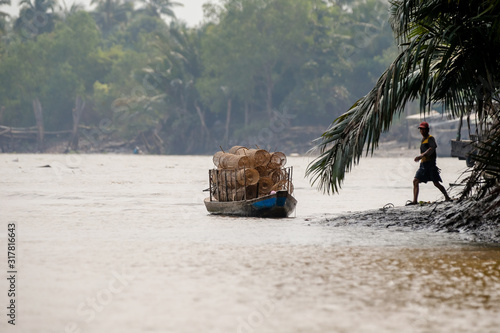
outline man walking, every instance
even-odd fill
[[[429,124],[426,122],[422,122],[418,127],[423,138],[420,147],[420,155],[414,158],[415,163],[420,161],[420,166],[413,181],[413,200],[410,204],[418,204],[419,184],[420,182],[427,183],[427,181],[432,181],[434,185],[443,193],[446,201],[451,201],[451,199],[448,195],[446,189],[439,183],[443,181],[439,175],[440,171],[436,164],[436,160],[437,156],[436,151],[437,145],[434,137],[429,134]]]

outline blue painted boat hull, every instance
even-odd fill
[[[206,198],[204,202],[209,213],[213,214],[234,216],[253,217],[278,218],[288,217],[295,209],[297,202],[295,198],[286,191],[280,191],[274,194],[255,199],[238,201],[225,202],[221,202],[214,200],[210,202],[210,198]]]

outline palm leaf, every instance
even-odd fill
[[[442,102],[456,117],[468,114],[472,108],[475,108],[481,122],[485,123],[488,116],[484,105],[491,105],[498,80],[495,76],[500,74],[500,66],[496,60],[500,42],[499,29],[492,33],[491,28],[499,26],[496,21],[500,13],[500,1],[419,0],[391,1],[391,25],[401,46],[401,52],[379,79],[373,89],[365,96],[359,100],[344,114],[335,120],[326,132],[315,141],[316,146],[313,151],[319,151],[319,155],[308,167],[306,175],[325,192],[338,192],[347,172],[357,163],[364,152],[372,153],[377,146],[381,133],[388,130],[394,118],[402,113],[406,103],[420,98],[420,110],[425,113],[435,102]],[[485,22],[489,17],[491,22]]]
[[[465,179],[466,185],[465,189],[462,194],[462,197],[466,197],[476,193],[477,197],[481,198],[488,194],[492,189],[493,187],[497,187],[500,180],[500,120],[497,109],[493,113],[492,124],[490,124],[487,136],[474,144],[474,154],[470,155],[476,166],[470,171],[470,176]]]

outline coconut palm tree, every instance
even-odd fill
[[[403,112],[407,102],[420,99],[420,112],[429,111],[433,103],[441,102],[457,117],[467,115],[474,109],[483,125],[488,121],[495,123],[500,121],[498,108],[500,79],[500,0],[392,0],[391,5],[391,25],[400,46],[400,53],[378,80],[374,88],[365,96],[360,99],[345,113],[336,119],[322,136],[316,140],[316,148],[321,154],[309,165],[306,173],[319,188],[327,192],[338,192],[346,174],[359,160],[362,155],[372,153],[378,145],[381,133],[389,129],[394,118]],[[486,128],[481,139],[483,149],[479,150],[478,158],[482,160],[478,168],[488,168],[494,163],[498,163],[499,156],[494,154],[500,146],[499,132]],[[476,176],[469,179],[472,183],[477,182],[478,169]]]
[[[200,99],[196,86],[196,82],[201,75],[201,60],[199,52],[202,32],[197,29],[190,29],[184,24],[173,21],[167,29],[155,31],[156,40],[154,44],[158,51],[159,56],[153,57],[150,64],[141,74],[140,79],[147,94],[143,96],[129,96],[117,99],[113,104],[118,105],[141,105],[140,113],[155,112],[156,122],[140,134],[150,132],[152,141],[156,147],[155,151],[159,153],[198,153],[207,150],[212,143],[210,131],[207,122],[207,116]],[[176,131],[167,130],[172,127],[176,128]]]
[[[50,32],[54,29],[56,17],[54,12],[56,5],[56,0],[21,0],[19,4],[21,8],[20,11],[19,16],[14,23],[14,30],[21,33],[24,37],[31,38],[43,33]]]
[[[176,17],[172,7],[180,6],[184,5],[182,3],[176,2],[169,0],[140,0],[145,6],[139,11],[142,11],[149,15],[156,17],[160,17],[162,15],[172,18]]]
[[[167,34],[159,33],[156,46],[164,57],[154,64],[154,74],[156,89],[164,95],[171,105],[169,109],[175,111],[175,115],[167,115],[171,121],[175,118],[179,125],[184,127],[180,138],[186,145],[190,151],[204,151],[211,142],[211,134],[207,124],[205,111],[202,106],[196,84],[201,75],[201,67],[200,42],[201,31],[188,29],[183,23],[171,22]]]
[[[5,19],[10,16],[8,13],[1,11],[0,12],[0,34],[4,34],[5,32]],[[0,0],[0,6],[6,5],[10,5],[12,1],[8,0]]]
[[[80,11],[86,10],[85,9],[85,8],[82,4],[74,2],[68,8],[66,1],[62,0],[62,5],[59,5],[59,7],[61,18],[64,22],[69,17]]]
[[[129,19],[133,10],[133,3],[129,1],[115,0],[92,0],[90,4],[97,4],[97,5],[93,13],[94,19],[104,35],[107,35],[113,31],[116,27],[126,23]]]

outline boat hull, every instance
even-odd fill
[[[295,209],[297,202],[295,198],[286,191],[280,191],[274,194],[255,199],[238,201],[225,202],[221,202],[214,200],[210,202],[210,198],[206,198],[204,202],[208,212],[212,214],[223,215],[249,217],[255,217],[278,218],[288,217]]]

